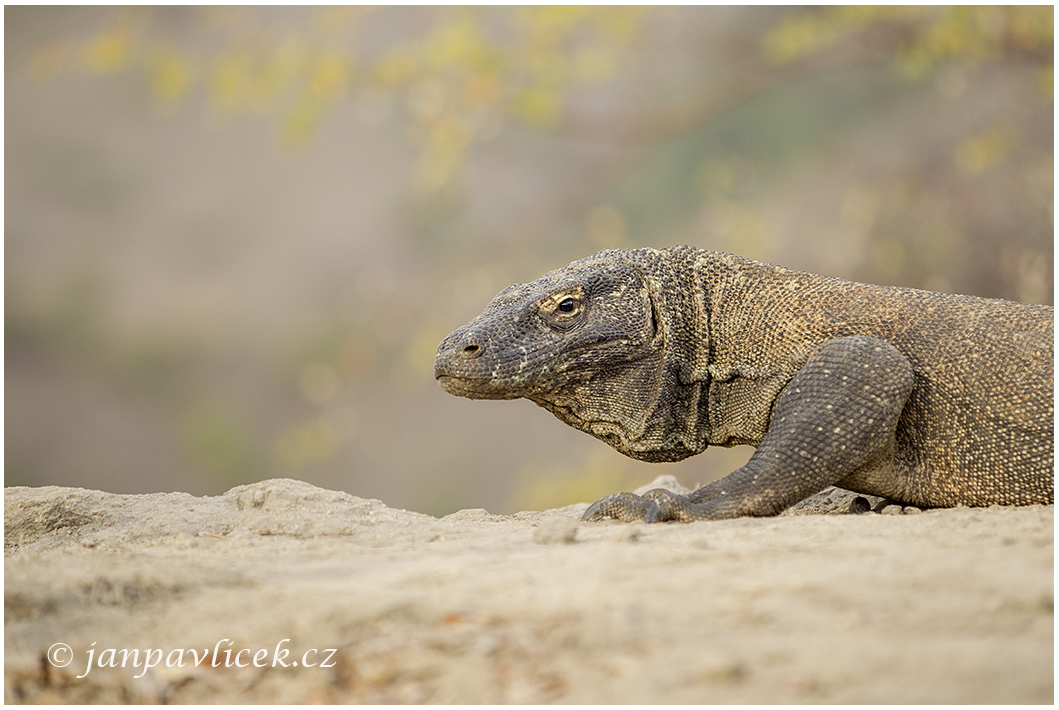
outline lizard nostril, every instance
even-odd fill
[[[465,357],[469,358],[473,358],[478,357],[481,353],[482,349],[480,345],[473,343],[465,346],[462,352]]]

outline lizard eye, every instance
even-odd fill
[[[541,305],[540,316],[554,328],[565,329],[573,326],[580,321],[585,311],[585,303],[580,295],[567,293],[554,296]]]

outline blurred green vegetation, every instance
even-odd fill
[[[589,499],[673,471],[691,486],[722,474],[739,461],[713,451],[672,469],[631,462],[526,404],[465,402],[446,397],[431,380],[434,349],[442,336],[478,312],[496,291],[601,248],[688,243],[847,278],[1047,303],[1053,300],[1053,7],[622,7],[170,8],[9,8],[5,13],[8,45],[5,328],[8,481],[208,493],[271,476],[292,476],[439,515],[461,507],[538,508]]]

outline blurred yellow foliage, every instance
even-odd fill
[[[215,59],[209,82],[210,94],[214,108],[225,114],[237,114],[246,103],[246,97],[249,93],[251,66],[251,57],[246,52],[233,52],[226,55],[219,56]]]
[[[776,63],[788,63],[826,51],[840,41],[854,37],[870,29],[889,33],[899,40],[896,63],[911,78],[921,78],[938,62],[952,60],[974,63],[998,57],[1007,52],[1047,49],[1053,42],[1053,7],[1049,5],[1034,6],[839,6],[794,12],[774,27],[763,39],[765,53]]]
[[[130,61],[131,48],[130,43],[130,33],[124,28],[117,28],[100,35],[84,47],[81,56],[83,65],[90,71],[94,73],[104,73],[124,69]]]
[[[157,104],[164,108],[168,108],[181,101],[191,89],[194,81],[194,66],[180,51],[169,48],[156,50],[146,61],[150,86]]]
[[[90,72],[96,74],[102,74],[124,70],[131,64],[135,47],[137,25],[131,21],[132,16],[126,13],[118,15],[117,20],[113,25],[102,30],[82,47],[80,57],[82,66]]]
[[[1054,66],[1048,66],[1041,69],[1038,75],[1038,87],[1042,94],[1050,100],[1054,99]]]
[[[579,85],[610,80],[618,73],[621,57],[650,13],[666,12],[655,7],[539,6],[491,8],[471,6],[422,10],[428,21],[418,37],[396,37],[374,54],[367,55],[358,36],[365,18],[388,10],[350,7],[316,8],[282,26],[271,26],[263,8],[217,7],[198,9],[204,41],[180,45],[174,39],[151,33],[151,9],[116,8],[98,32],[73,46],[79,65],[94,75],[143,68],[156,103],[170,110],[195,91],[200,81],[212,108],[227,119],[248,115],[276,117],[282,142],[294,148],[311,139],[334,101],[388,96],[407,109],[412,126],[408,136],[420,153],[411,177],[413,184],[430,193],[450,188],[471,146],[496,134],[506,120],[553,128],[562,118],[567,96]],[[762,50],[774,63],[785,64],[827,51],[843,40],[859,41],[867,31],[884,38],[897,66],[912,79],[924,76],[940,61],[957,61],[972,64],[1014,52],[1048,53],[1053,40],[1053,7],[1046,6],[839,6],[789,11],[762,39]],[[67,47],[51,44],[35,53],[30,72],[39,80],[49,80],[63,71]],[[1050,60],[1042,64],[1038,83],[1044,95],[1052,97],[1053,73]]]
[[[222,117],[277,116],[282,142],[294,148],[313,136],[321,119],[335,101],[388,94],[408,109],[413,126],[408,135],[421,153],[411,180],[424,191],[443,190],[451,184],[472,144],[493,135],[502,117],[550,127],[561,118],[566,96],[577,85],[608,80],[615,75],[622,49],[634,38],[640,19],[650,8],[561,6],[508,8],[460,7],[423,11],[432,20],[420,37],[396,39],[371,57],[363,56],[357,33],[364,17],[383,10],[333,7],[319,8],[281,28],[269,26],[260,7],[206,8],[198,10],[205,41],[178,45],[174,39],[150,33],[149,10],[117,9],[101,30],[79,45],[80,64],[95,74],[143,68],[155,101],[170,109],[194,91],[199,81],[211,107]],[[62,71],[63,47],[52,46],[38,51],[31,71],[38,80],[49,80]]]
[[[576,81],[583,82],[604,81],[613,77],[617,70],[618,58],[613,50],[602,47],[581,50],[576,53],[573,59],[573,77]]]
[[[1013,128],[1006,124],[1002,124],[980,134],[970,136],[961,141],[956,147],[954,155],[954,162],[961,171],[969,175],[977,175],[1000,164],[1010,153],[1016,143],[1016,136]]]
[[[310,71],[310,80],[309,91],[316,98],[323,101],[333,101],[343,97],[346,93],[352,79],[354,62],[352,56],[336,50],[321,52]]]
[[[765,36],[763,43],[767,55],[777,63],[787,63],[807,55],[814,54],[832,45],[836,40],[838,34],[836,28],[819,20],[814,14],[795,14],[782,22]]]
[[[306,41],[296,32],[290,32],[271,55],[266,55],[255,75],[251,78],[251,110],[263,115],[271,111],[275,103],[280,97],[284,96],[296,86],[311,85],[313,80],[311,68],[320,51],[318,48],[310,48]]]

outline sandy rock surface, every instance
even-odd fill
[[[917,514],[818,514],[663,525],[577,524],[585,505],[505,516],[469,509],[438,519],[291,480],[270,480],[202,499],[185,494],[120,495],[58,487],[5,489],[5,697],[8,702],[460,702],[565,703],[844,702],[1049,703],[1053,701],[1053,507],[934,510]]]

